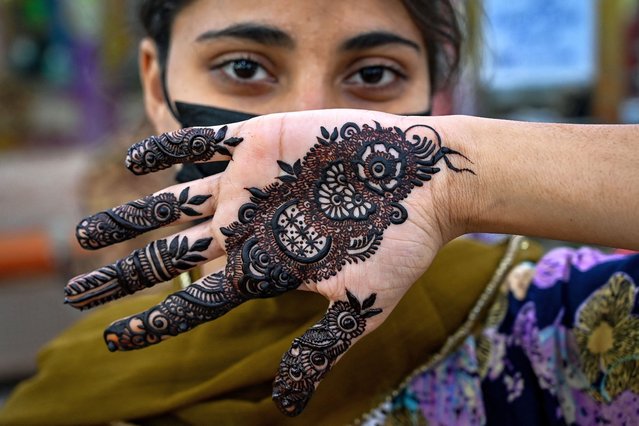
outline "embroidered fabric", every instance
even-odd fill
[[[383,403],[360,421],[365,425],[404,424],[408,418],[410,424],[455,425],[539,425],[634,424],[639,408],[639,302],[637,298],[639,274],[639,254],[606,254],[591,248],[560,248],[547,253],[537,264],[523,263],[515,266],[501,282],[498,292],[479,331],[465,335],[453,351],[443,352],[437,363],[429,362],[394,392],[392,399]]]

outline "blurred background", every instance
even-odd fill
[[[73,239],[74,226],[83,215],[158,190],[171,180],[170,174],[133,179],[121,165],[126,146],[152,132],[145,125],[137,68],[137,43],[141,34],[136,25],[137,2],[121,0],[0,0],[0,405],[14,384],[34,372],[38,348],[83,314],[63,305],[63,286],[72,275],[129,252],[131,247],[117,248],[100,256],[83,254]],[[537,121],[592,123],[639,123],[639,9],[637,0],[477,0],[483,12],[474,7],[467,11],[481,42],[473,43],[475,60],[468,63],[458,85],[437,96],[435,113],[459,113]]]

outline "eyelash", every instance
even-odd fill
[[[377,68],[381,69],[382,73],[381,80],[385,79],[384,74],[390,72],[395,79],[400,79],[404,80],[408,78],[405,73],[395,67],[389,65],[383,64],[374,64],[370,65],[366,65],[359,68],[353,72],[348,75],[345,80],[347,83],[345,84],[354,84],[347,81],[357,77],[363,78],[361,73],[365,70],[369,70]],[[367,83],[362,80],[360,84],[368,89],[378,90],[382,90],[386,88],[390,85],[396,82],[394,81],[381,85],[374,83]]]
[[[248,86],[252,85],[276,83],[277,79],[261,59],[249,54],[240,54],[239,56],[231,57],[211,66],[210,70],[220,74],[224,79],[233,84],[240,86]],[[399,68],[380,61],[361,66],[348,74],[344,80],[345,85],[355,88],[362,88],[369,91],[382,91],[387,90],[399,82],[396,80],[408,80],[407,75]],[[242,78],[230,74],[234,71],[226,71],[225,68],[242,61],[253,63],[257,68],[256,73],[263,72],[270,78],[267,79],[253,80],[254,75],[248,78]],[[387,73],[391,72],[393,80],[382,85],[376,83],[367,83],[361,79],[361,74],[365,69],[381,68],[382,71],[381,82],[386,78]],[[356,78],[360,75],[360,83],[348,82]]]
[[[236,84],[251,84],[262,83],[265,81],[259,81],[240,78],[232,76],[226,71],[223,69],[229,66],[243,61],[255,64],[258,68],[257,72],[261,71],[265,73],[274,80],[271,82],[276,82],[276,79],[272,75],[268,68],[263,65],[260,60],[250,55],[242,55],[240,56],[224,60],[220,63],[216,64],[211,67],[211,71],[218,72],[226,78]]]

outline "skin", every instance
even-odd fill
[[[174,22],[166,69],[166,86],[170,99],[214,106],[257,114],[335,108],[355,108],[399,113],[420,112],[430,108],[430,89],[426,47],[418,30],[399,1],[379,0],[332,2],[328,8],[324,2],[279,1],[264,3],[249,1],[200,1],[191,3],[179,13]],[[157,260],[168,253],[168,242],[183,240],[206,242],[196,254],[205,275],[225,267],[219,226],[209,223],[170,237],[90,274],[73,279],[67,288],[67,302],[82,309],[120,297],[144,287],[153,285],[164,277],[182,270],[175,261],[160,265]],[[162,70],[158,61],[158,52],[152,40],[146,39],[140,43],[140,67],[146,111],[157,132],[173,131],[180,127],[167,106],[162,85]],[[342,284],[325,286],[324,294],[342,307],[358,305],[357,300],[374,300],[376,294],[355,284],[353,295]],[[274,395],[279,407],[287,415],[299,414],[312,394],[313,387],[305,389],[300,403],[292,403],[286,385],[289,377],[285,374],[276,380]],[[124,320],[105,334],[110,350],[123,349],[120,335],[131,332],[129,320]],[[139,271],[133,276],[146,278],[128,284],[130,266],[138,263],[155,265],[155,271],[164,270],[159,276]],[[210,214],[216,202],[212,199],[193,207],[198,214]],[[94,286],[103,289],[100,298],[84,298],[85,289]],[[125,226],[126,239],[140,233],[141,228]],[[272,159],[278,149],[264,156],[254,152],[260,162]],[[366,318],[378,315],[384,309],[375,307]],[[238,187],[230,185],[231,197],[236,198]],[[201,237],[215,229],[216,238]],[[153,197],[159,199],[173,193],[169,191]],[[389,293],[403,293],[404,287],[398,287]],[[228,310],[222,307],[210,319]],[[369,330],[382,319],[374,318]],[[282,365],[291,363],[290,352]],[[88,228],[81,223],[78,228],[84,233]],[[112,237],[106,236],[106,244],[115,242]],[[186,187],[169,197],[175,199]],[[366,10],[366,19],[361,19],[361,10]],[[264,169],[271,173],[274,162]],[[316,386],[319,380],[308,377]],[[307,144],[300,144],[299,148],[308,149]],[[149,223],[163,223],[156,218]],[[230,208],[228,218],[235,216]]]
[[[171,296],[155,308],[112,323],[104,334],[110,350],[138,349],[156,343],[225,314],[248,299],[275,296],[302,286],[329,299],[328,315],[294,344],[284,357],[275,381],[273,397],[284,414],[300,415],[320,381],[348,348],[383,322],[417,278],[425,272],[440,247],[466,231],[520,233],[639,249],[635,213],[639,207],[639,188],[608,185],[611,170],[624,182],[639,182],[636,164],[639,159],[635,146],[639,126],[587,126],[564,125],[513,123],[467,117],[403,117],[371,111],[333,109],[269,115],[227,126],[224,140],[214,137],[222,131],[211,128],[194,128],[142,141],[131,148],[126,162],[134,173],[145,173],[177,162],[156,146],[167,138],[188,147],[206,131],[212,160],[233,157],[224,174],[188,183],[190,194],[212,197],[197,208],[202,215],[213,219],[167,239],[171,241],[189,239],[189,243],[170,243],[173,269],[186,270],[177,262],[195,254],[197,264],[228,254],[226,267]],[[389,168],[402,182],[380,198],[371,193],[371,178],[361,178],[357,164],[368,164],[362,143],[328,129],[344,127],[345,120],[355,123],[380,123],[378,131],[364,139],[378,147],[384,140],[406,155],[406,161],[418,161],[421,143],[435,141],[436,151],[430,151],[419,164],[428,178],[414,168]],[[150,269],[143,265],[122,282],[123,273],[109,267],[73,279],[67,286],[67,302],[79,308],[90,307],[141,289],[136,278]],[[341,238],[341,243],[331,246],[328,256],[312,262],[292,261],[279,243],[277,227],[290,201],[303,212],[302,224],[311,225],[322,237]],[[350,185],[372,205],[366,208],[370,227],[361,220],[326,218],[320,191],[332,192],[327,173],[336,164],[342,164],[347,175],[345,185]],[[357,332],[344,340],[328,325],[337,312],[351,312],[360,324]],[[379,244],[355,261],[350,261],[348,249],[359,247],[352,239],[371,234],[366,229],[380,236]],[[395,199],[401,206],[404,218],[390,226],[391,212],[383,207]],[[357,307],[374,298],[374,316],[359,312]],[[165,153],[151,161],[152,168],[140,167],[147,152]],[[311,369],[307,361],[316,350],[324,352],[316,369]],[[184,189],[184,184],[162,190],[177,197]],[[611,143],[592,144],[592,136]],[[255,278],[247,291],[241,282]],[[285,177],[293,183],[272,185]],[[417,139],[405,132],[414,126]],[[196,161],[201,157],[191,156],[181,161]],[[256,214],[242,213],[247,206]],[[365,166],[370,176],[375,168]],[[173,223],[187,222],[182,216]],[[145,258],[167,258],[150,255]]]
[[[376,0],[332,2],[303,2],[292,0],[278,0],[270,2],[211,0],[197,0],[188,5],[177,15],[172,30],[167,69],[167,86],[171,99],[214,106],[257,114],[333,108],[350,108],[375,110],[398,114],[423,111],[429,108],[430,92],[426,50],[418,30],[400,1]],[[159,133],[180,128],[167,107],[162,92],[160,72],[155,44],[146,38],[140,45],[140,66],[147,115]],[[234,25],[247,23],[257,24],[279,30],[289,36],[286,43],[268,44],[264,38],[250,39],[237,36],[212,37],[214,33]],[[367,48],[342,49],[347,40],[373,32],[386,32],[407,42],[390,42]],[[259,66],[251,76],[242,79],[227,62],[246,59]],[[367,83],[358,72],[364,69],[371,71],[373,67],[383,67],[383,74],[379,82]],[[362,11],[366,11],[366,19],[362,19]]]
[[[188,236],[183,256],[204,256],[198,264],[229,254],[229,267],[194,284],[191,290],[200,295],[197,285],[219,293],[223,303],[206,315],[205,321],[225,313],[244,300],[236,293],[237,281],[244,278],[238,266],[248,264],[241,254],[249,238],[257,237],[262,248],[274,257],[281,256],[268,231],[255,232],[263,222],[239,227],[238,213],[258,191],[274,194],[282,187],[269,187],[300,161],[300,180],[293,185],[313,185],[325,178],[326,169],[321,161],[314,167],[303,158],[318,149],[316,137],[323,137],[331,153],[321,159],[336,159],[347,167],[363,159],[360,150],[339,149],[340,144],[358,143],[346,137],[330,136],[332,128],[340,129],[347,122],[380,127],[374,141],[418,125],[418,141],[436,141],[438,149],[447,148],[448,161],[431,153],[425,160],[432,176],[410,190],[399,201],[406,214],[402,222],[386,227],[379,245],[356,263],[345,263],[318,276],[299,276],[302,288],[318,292],[330,300],[329,311],[352,311],[356,317],[367,318],[357,335],[344,340],[339,353],[332,351],[330,364],[337,362],[345,349],[382,324],[414,281],[425,272],[436,253],[445,243],[466,232],[490,232],[517,233],[639,249],[635,214],[639,207],[639,185],[620,186],[608,183],[613,170],[618,182],[638,182],[637,126],[579,126],[521,123],[463,117],[405,117],[360,109],[367,108],[395,113],[425,109],[428,90],[425,49],[402,7],[389,8],[386,1],[357,2],[359,6],[328,8],[304,2],[278,2],[263,9],[249,2],[233,2],[233,9],[220,2],[199,1],[186,8],[176,19],[168,69],[168,86],[172,99],[259,113],[310,109],[357,108],[268,115],[222,128],[192,130],[143,141],[130,149],[127,163],[134,173],[153,171],[136,169],[137,161],[163,141],[183,142],[203,133],[211,151],[206,160],[234,159],[222,175],[167,188],[153,195],[172,194],[174,199],[184,198],[202,216],[213,215],[212,220],[167,238],[167,243]],[[148,40],[141,44],[141,65],[147,111],[158,131],[177,129],[162,96],[156,52]],[[291,383],[286,372],[294,370],[299,345],[304,352],[319,344],[316,332],[307,332],[284,357],[273,396],[287,415],[299,415],[324,373],[317,375],[305,389],[301,403],[281,382]],[[260,56],[273,63],[272,81],[239,86],[209,67],[215,60],[234,58],[247,52],[255,54],[259,47]],[[289,33],[293,47],[276,47],[242,39],[201,37],[219,29],[218,22],[243,22],[252,17]],[[150,336],[149,327],[139,327],[140,321],[149,321],[158,311],[153,309],[110,325],[105,336],[110,349],[129,349],[130,335],[138,333],[152,344],[198,325],[192,322],[179,329],[181,319],[172,320],[172,332]],[[389,59],[405,66],[407,77],[382,97],[368,85],[352,86],[352,76],[361,64],[388,64]],[[105,300],[82,300],[84,293],[103,288],[118,288],[111,273],[107,287],[100,287],[109,269],[74,278],[67,287],[68,302],[82,309],[125,294],[110,293]],[[346,40],[370,31],[388,31],[407,41],[348,53],[339,50]],[[267,224],[278,217],[282,199],[289,199],[290,191],[256,200]],[[304,190],[297,194],[299,205],[318,206],[314,191]],[[328,224],[342,233],[352,232],[342,221]],[[413,146],[403,149],[414,159],[418,149]],[[191,219],[183,214],[172,223],[187,223]],[[208,197],[199,204],[189,201],[193,196]],[[366,22],[358,15],[357,10],[367,10]],[[169,158],[166,166],[184,161]],[[190,197],[179,197],[188,186]],[[311,212],[304,219],[315,225]],[[166,306],[175,306],[175,299],[167,299]],[[375,211],[382,212],[382,201],[378,201]],[[350,174],[351,182],[365,182]],[[190,157],[186,161],[199,160],[205,157]],[[404,142],[415,143],[411,135]],[[174,269],[185,270],[176,263]]]
[[[472,174],[466,157],[443,143],[434,128],[422,125],[400,129],[398,116],[376,112],[342,109],[269,115],[228,126],[225,141],[214,137],[220,132],[207,128],[195,128],[172,133],[165,138],[148,138],[130,149],[126,162],[134,173],[146,173],[176,162],[165,149],[170,143],[182,144],[188,153],[193,141],[204,133],[215,160],[231,155],[233,160],[223,174],[189,183],[189,194],[212,197],[194,208],[204,216],[213,216],[211,221],[192,227],[123,260],[71,280],[66,289],[66,302],[80,309],[93,307],[159,282],[154,271],[163,270],[157,276],[177,273],[188,268],[179,266],[178,241],[184,241],[184,256],[202,256],[193,260],[193,265],[228,254],[227,267],[202,279],[149,310],[115,322],[105,330],[104,337],[110,350],[137,349],[157,343],[225,314],[247,300],[274,296],[301,287],[320,293],[330,301],[326,317],[296,341],[284,357],[274,384],[273,397],[284,415],[298,415],[304,409],[320,381],[351,345],[384,321],[410,286],[423,273],[442,244],[434,212],[443,206],[434,206],[431,190],[449,174]],[[298,232],[332,239],[327,254],[305,257],[272,232],[275,222],[282,224],[284,206],[293,206],[303,213],[302,223],[313,228]],[[337,193],[328,178],[326,163],[343,165],[346,183],[369,204],[358,220],[337,218],[319,192]],[[366,159],[375,157],[369,147],[387,143],[398,159],[387,168],[392,179],[379,184],[364,175],[372,176],[374,168]],[[356,333],[347,326],[338,331],[332,325],[337,312],[351,312],[359,323]],[[361,139],[340,136],[345,117],[354,118],[353,123],[371,123],[372,127],[361,126]],[[140,167],[149,151],[159,153],[151,167]],[[178,198],[186,185],[176,185],[163,191]],[[257,211],[255,218],[246,220],[241,212],[246,206]],[[358,173],[352,169],[353,160],[366,165]],[[322,352],[316,367],[311,368],[306,360],[317,360],[316,351]],[[279,178],[293,179],[278,186],[271,186]],[[322,122],[326,129],[319,128],[314,137],[312,128]],[[367,238],[364,251],[359,250],[362,239]],[[183,223],[189,219],[181,216],[174,223]],[[188,156],[184,161],[194,161],[201,157]],[[286,223],[285,232],[293,228]],[[423,216],[422,207],[430,213]],[[162,249],[174,245],[174,250]]]
[[[247,0],[195,0],[179,12],[173,24],[167,61],[166,84],[170,99],[258,114],[336,108],[355,108],[403,114],[431,109],[431,92],[427,62],[427,51],[418,29],[399,0],[377,0],[330,2],[330,8],[323,2],[303,2],[292,0],[279,0],[264,3]],[[167,106],[162,87],[161,68],[155,43],[148,37],[141,41],[139,51],[141,80],[146,112],[157,133],[172,131],[180,127]],[[288,35],[293,43],[268,44],[263,37],[248,38],[238,36],[206,37],[211,34],[238,24],[255,24],[278,30]],[[386,42],[373,47],[344,50],[343,45],[350,40],[373,32],[385,32],[408,42]],[[233,68],[233,61],[250,59],[253,74],[239,75]],[[376,67],[382,67],[382,79],[370,83],[359,72]],[[204,266],[204,272],[212,272],[223,265],[221,260]],[[366,10],[366,19],[361,19],[361,10]]]

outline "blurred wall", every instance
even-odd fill
[[[71,273],[71,266],[76,250],[72,238],[75,224],[84,210],[80,191],[88,191],[82,184],[88,170],[95,165],[98,152],[113,143],[115,135],[138,128],[143,119],[137,70],[137,41],[139,37],[134,25],[136,2],[121,0],[17,0],[0,1],[0,383],[23,377],[33,371],[37,349],[80,315],[64,305],[62,288]]]

